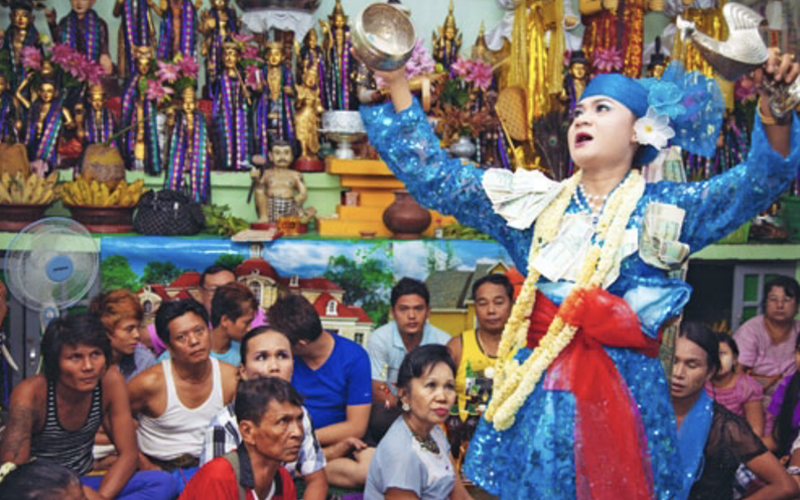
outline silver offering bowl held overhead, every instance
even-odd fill
[[[697,30],[695,23],[687,21],[679,16],[676,24],[682,39],[689,39],[708,63],[725,79],[733,81],[761,67],[768,60],[768,52],[760,31],[765,22],[764,18],[749,8],[737,3],[728,3],[723,8],[723,16],[728,26],[729,37],[726,41],[717,40]],[[780,119],[800,105],[800,78],[790,85],[766,78],[763,85],[769,96],[769,103],[773,116]]]
[[[337,148],[335,152],[335,157],[339,159],[351,159],[355,158],[355,154],[350,144],[360,141],[365,138],[366,134],[359,111],[328,111],[322,114],[322,128],[320,131],[329,139],[337,143]]]
[[[352,45],[357,56],[370,70],[385,71],[393,71],[403,67],[410,58],[416,43],[416,36],[414,27],[406,13],[391,4],[383,3],[375,3],[368,6],[355,18],[351,31]]]

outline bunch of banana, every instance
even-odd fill
[[[87,206],[117,206],[124,207],[136,205],[144,190],[144,181],[140,179],[129,185],[124,181],[120,182],[112,192],[106,184],[95,180],[89,181],[79,174],[75,181],[64,183],[59,186],[62,199],[66,205]]]
[[[57,191],[55,187],[58,179],[58,173],[54,172],[44,178],[32,173],[25,177],[19,171],[12,177],[8,172],[4,172],[0,177],[0,203],[5,204],[20,204],[41,205],[51,203],[58,195]]]

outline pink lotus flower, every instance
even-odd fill
[[[173,89],[165,86],[158,80],[148,80],[148,85],[145,94],[148,99],[156,101],[160,101],[168,95],[173,94]]]
[[[21,62],[23,67],[37,71],[41,69],[42,61],[42,54],[39,49],[31,46],[26,46],[22,48],[21,55]]]
[[[74,60],[76,53],[72,48],[65,44],[55,44],[52,49],[51,61],[56,64],[62,65]]]
[[[455,62],[451,64],[450,69],[455,75],[463,77],[467,76],[471,72],[472,66],[472,61],[459,57]]]
[[[90,60],[88,58],[84,58],[85,63],[81,67],[83,74],[83,78],[78,78],[83,81],[87,81],[91,84],[95,85],[99,85],[105,73],[104,69],[100,64]]]
[[[157,77],[161,83],[168,82],[166,83],[171,83],[177,80],[180,76],[180,70],[177,64],[166,63],[161,61],[157,62],[158,69],[156,72]]]
[[[258,47],[252,44],[246,44],[242,52],[242,57],[245,59],[254,59],[259,60],[259,51]]]
[[[598,71],[598,73],[609,73],[616,72],[622,69],[624,63],[623,54],[620,49],[612,48],[610,49],[601,49],[597,51],[594,62],[594,66]]]
[[[485,90],[492,84],[493,77],[492,66],[482,61],[478,60],[473,62],[472,67],[472,72],[465,77],[466,81],[471,82],[478,87]]]
[[[193,56],[189,55],[184,57],[178,64],[180,70],[183,74],[185,76],[196,78],[198,74],[199,69],[199,65]]]
[[[253,36],[248,34],[233,34],[232,36],[234,41],[238,42],[239,43],[245,44],[255,39],[254,38]]]
[[[424,45],[425,41],[424,39],[417,39],[416,45],[408,62],[405,68],[406,77],[410,79],[416,76],[420,75],[433,73],[435,69],[435,62]]]

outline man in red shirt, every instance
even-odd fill
[[[244,381],[239,382],[234,406],[242,439],[242,445],[236,450],[209,462],[198,471],[183,491],[180,500],[206,499],[225,500],[240,500],[240,489],[245,492],[244,500],[296,500],[296,491],[291,476],[281,464],[295,461],[299,453],[303,437],[303,419],[302,398],[287,381],[273,377]],[[239,471],[235,471],[237,461]]]

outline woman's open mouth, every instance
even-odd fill
[[[592,140],[593,138],[591,134],[584,132],[580,132],[576,134],[575,139],[575,146],[582,146],[586,144]]]

